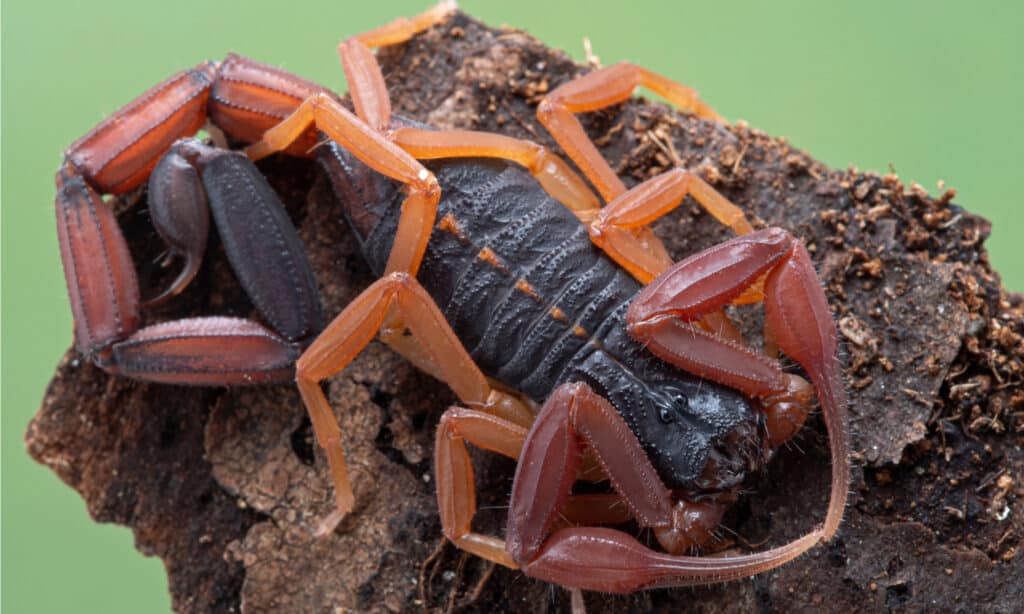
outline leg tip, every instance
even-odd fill
[[[349,510],[336,509],[319,523],[313,533],[313,536],[317,539],[321,539],[333,533],[348,513]]]

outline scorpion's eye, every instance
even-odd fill
[[[666,405],[661,405],[658,410],[660,420],[666,424],[672,423],[677,421],[680,413],[684,413],[688,411],[689,407],[689,401],[687,397],[680,393],[676,393],[670,397],[670,403]]]

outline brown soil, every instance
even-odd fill
[[[585,594],[588,611],[729,611],[1016,611],[1024,601],[1024,300],[1003,290],[983,247],[990,223],[956,206],[952,189],[936,198],[891,176],[827,168],[785,142],[743,125],[720,126],[640,100],[585,117],[586,128],[629,185],[663,171],[678,157],[764,225],[780,226],[803,238],[814,256],[841,331],[853,437],[854,485],[844,524],[837,538],[787,566],[748,581],[697,589],[657,590],[624,597]],[[132,526],[140,550],[166,561],[175,608],[180,611],[447,610],[568,611],[569,592],[484,563],[443,545],[433,492],[431,457],[433,428],[452,398],[450,392],[376,342],[327,387],[343,429],[358,504],[336,533],[318,542],[308,534],[332,501],[326,471],[293,385],[242,389],[196,389],[151,385],[110,377],[70,351],[64,358],[27,435],[29,452],[83,495],[95,520]],[[435,125],[495,131],[555,146],[534,119],[534,106],[547,91],[587,70],[519,31],[494,30],[461,14],[405,45],[380,53],[397,112]],[[737,542],[765,547],[792,539],[821,521],[826,503],[829,461],[824,430],[816,420],[757,478],[726,521]],[[310,163],[301,160],[271,160],[262,166],[293,214],[318,276],[327,313],[335,313],[373,280]],[[152,322],[195,314],[252,315],[253,309],[236,284],[215,240],[208,263],[185,297],[146,317]],[[676,258],[730,236],[689,201],[656,226]],[[482,530],[500,535],[513,467],[502,459],[476,453]],[[122,203],[122,222],[139,264],[154,262],[156,240],[140,204]],[[139,272],[147,297],[173,274],[150,265]],[[751,338],[758,338],[758,313],[743,311]]]

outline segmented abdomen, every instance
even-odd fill
[[[475,160],[440,166],[435,169],[444,191],[438,213],[438,220],[418,277],[433,297],[473,358],[487,374],[541,402],[561,380],[570,368],[602,343],[595,334],[614,311],[631,300],[641,286],[592,245],[584,228],[570,210],[551,199],[527,173],[504,164]],[[398,207],[390,207],[363,247],[372,267],[380,273],[387,258],[397,219]]]
[[[640,440],[663,480],[672,488],[711,490],[736,486],[748,468],[749,445],[722,444],[720,438],[738,430],[748,434],[740,437],[752,444],[755,417],[745,399],[737,392],[693,377],[656,358],[626,333],[625,312],[641,286],[591,243],[586,229],[568,208],[552,199],[523,169],[501,162],[482,160],[456,160],[431,165],[443,190],[436,223],[418,277],[483,373],[542,403],[560,383],[583,380],[610,401]],[[393,243],[403,196],[396,184],[367,169],[334,144],[322,148],[322,160],[350,224],[373,271],[382,274]],[[680,393],[694,404],[673,408],[672,426],[666,423],[660,410]],[[715,475],[703,475],[710,454],[715,457]]]

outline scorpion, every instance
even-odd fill
[[[627,62],[595,70],[553,89],[538,105],[538,118],[590,185],[549,149],[499,134],[435,129],[392,114],[384,79],[371,48],[399,43],[446,19],[452,6],[442,4],[412,19],[399,19],[338,45],[354,112],[329,91],[281,70],[235,55],[179,73],[137,98],[70,146],[57,177],[58,232],[80,350],[110,374],[175,384],[226,385],[295,380],[329,466],[337,504],[317,532],[330,533],[354,505],[337,421],[319,382],[339,372],[376,336],[452,388],[461,403],[445,411],[436,432],[434,466],[444,536],[468,553],[572,589],[616,592],[734,580],[776,568],[837,533],[849,485],[845,394],[839,371],[835,325],[809,255],[800,241],[781,228],[754,229],[741,210],[686,168],[674,168],[627,189],[585,133],[576,115],[622,103],[641,85],[702,119],[723,121],[692,89]],[[802,427],[815,396],[821,405],[833,459],[830,501],[824,523],[793,542],[751,554],[705,557],[689,554],[714,543],[716,530],[744,480]],[[270,329],[253,320],[219,317],[183,319],[142,328],[138,284],[124,238],[101,194],[124,194],[148,180],[153,225],[185,265],[169,288],[147,304],[162,302],[183,290],[200,267],[211,212],[233,270]],[[317,157],[370,267],[379,277],[324,328],[315,279],[294,227],[252,161],[278,152]],[[517,459],[504,541],[472,531],[476,490],[466,443]],[[648,225],[689,196],[738,236],[675,263]],[[722,310],[730,304],[765,305],[765,352],[751,350]],[[190,139],[207,120],[247,147],[242,155]],[[654,550],[612,525],[631,520],[652,531],[664,552]],[[614,494],[572,494],[579,477],[609,481]],[[798,362],[809,379],[781,370],[778,351]]]

